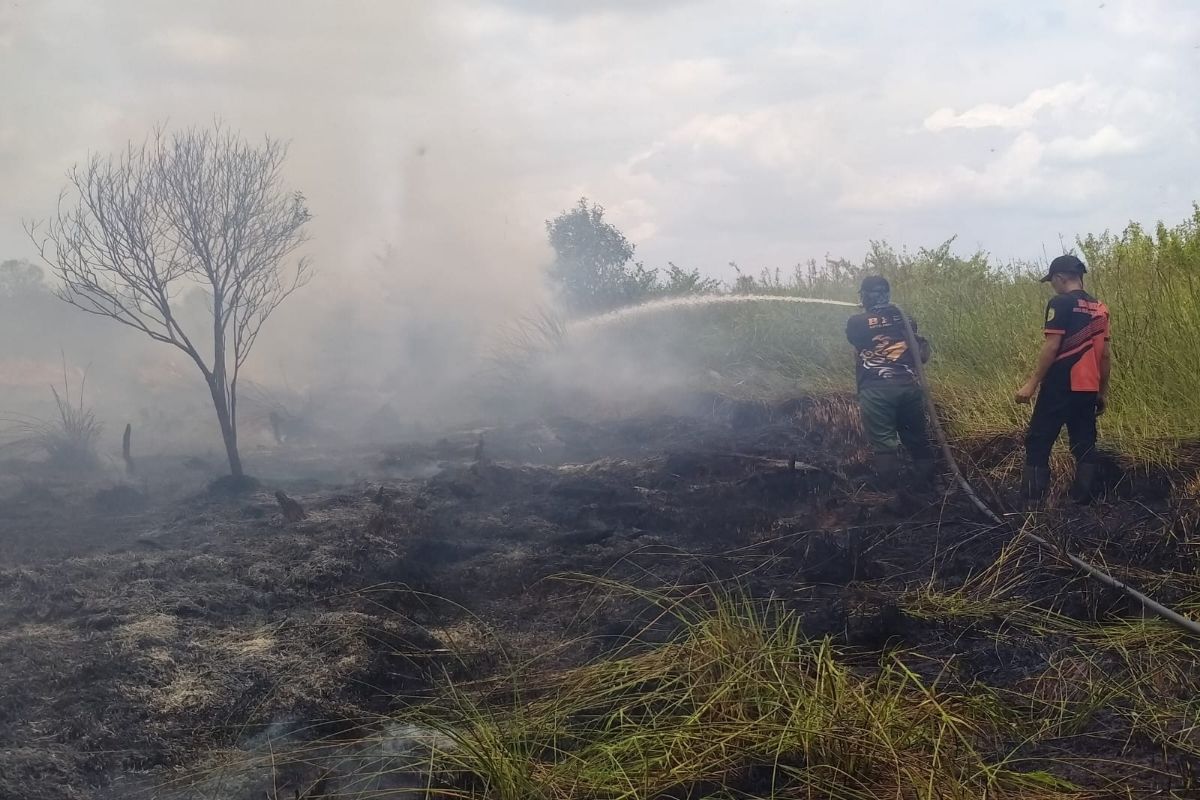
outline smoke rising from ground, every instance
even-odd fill
[[[522,137],[519,112],[491,107],[472,94],[457,55],[456,35],[449,25],[456,4],[381,2],[342,4],[288,0],[248,3],[224,0],[199,7],[136,1],[110,4],[51,2],[9,11],[12,47],[42,49],[51,74],[33,80],[60,81],[66,69],[77,69],[78,106],[59,111],[64,128],[47,134],[62,154],[61,171],[93,152],[116,152],[164,120],[174,128],[220,120],[252,140],[264,134],[292,141],[285,173],[290,187],[306,194],[313,214],[306,250],[317,272],[311,283],[286,302],[267,325],[247,368],[247,378],[267,391],[248,390],[245,422],[261,424],[260,396],[324,411],[330,424],[345,426],[386,405],[400,421],[438,422],[479,412],[476,379],[496,330],[547,299],[542,277],[550,256],[541,223],[548,210],[529,204],[506,143]],[[62,305],[46,307],[51,329],[5,340],[0,356],[6,368],[6,404],[25,406],[49,395],[44,379],[57,370],[60,346],[77,380],[88,363],[90,395],[113,430],[166,411],[187,418],[188,433],[205,436],[215,428],[200,377],[182,354],[117,325]],[[31,214],[49,214],[63,181],[61,174],[45,176]],[[88,101],[89,84],[104,86],[97,96],[111,97],[114,84],[127,86],[118,104]],[[77,52],[103,53],[100,63],[64,53],[86,42]],[[96,37],[110,39],[110,46],[96,47]]]

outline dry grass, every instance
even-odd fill
[[[64,357],[62,392],[55,386],[50,387],[56,409],[56,416],[47,419],[19,414],[7,419],[6,444],[11,448],[42,453],[53,466],[66,469],[83,469],[95,467],[98,462],[96,447],[103,428],[85,401],[87,374],[85,370],[80,382],[77,399],[72,399],[71,384]]]
[[[801,634],[797,619],[777,605],[756,603],[735,595],[720,594],[676,602],[663,600],[664,613],[678,617],[684,629],[673,642],[654,650],[559,673],[515,675],[488,693],[452,691],[440,706],[425,709],[423,724],[438,729],[453,744],[434,757],[434,771],[446,784],[446,796],[506,800],[537,798],[678,798],[698,789],[724,797],[935,798],[1063,798],[1083,796],[1064,781],[1038,771],[1024,771],[994,751],[1002,722],[978,713],[978,703],[922,679],[901,655],[885,658],[874,673],[858,673],[828,640],[808,640]]]

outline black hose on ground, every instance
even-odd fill
[[[987,518],[1001,526],[1009,525],[981,499],[967,480],[958,465],[940,422],[921,358],[919,344],[907,314],[897,306],[903,325],[908,348],[913,357],[917,377],[926,407],[930,425],[951,472],[959,486],[970,500]],[[1128,585],[1054,544],[1050,541],[1023,528],[1022,532],[1036,543],[1069,562],[1089,576],[1110,587],[1118,590],[1137,601],[1144,608],[1177,625],[1192,634],[1200,636],[1200,623],[1161,604]]]

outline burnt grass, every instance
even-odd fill
[[[799,400],[780,407],[726,406],[705,413],[596,422],[559,418],[364,452],[285,451],[250,456],[262,487],[234,497],[205,491],[210,478],[182,457],[141,466],[152,478],[63,482],[31,465],[10,464],[0,512],[0,796],[30,800],[128,796],[121,787],[161,785],[273,729],[300,739],[352,729],[420,700],[445,682],[491,677],[537,653],[546,668],[566,667],[671,637],[648,603],[569,576],[590,575],[649,589],[678,591],[723,581],[796,610],[812,637],[830,636],[866,665],[886,650],[908,650],[933,679],[1011,688],[1046,670],[1061,641],[1030,635],[998,648],[999,619],[932,619],[907,613],[904,599],[918,586],[952,589],[989,568],[1014,533],[983,520],[958,492],[925,500],[897,513],[869,488],[867,460],[848,405]],[[1125,474],[1110,464],[1107,502],[1088,508],[1061,507],[1045,514],[1079,552],[1152,573],[1196,571],[1195,508],[1171,495],[1164,476]],[[1185,786],[1188,760],[1105,719],[1103,730],[1028,753],[1028,758],[1095,759],[1112,765],[1107,776],[1048,762],[1037,765],[1090,786],[1116,779],[1146,790]],[[1081,580],[1048,557],[1022,587],[1026,597],[1080,620],[1139,616],[1125,597]],[[268,786],[227,797],[287,796],[312,775],[279,769]],[[1013,456],[1015,438],[975,445],[970,456],[985,467]],[[287,523],[272,495],[279,488],[303,505],[307,519]],[[1165,584],[1154,588],[1165,603],[1181,599]],[[992,487],[1004,503],[1008,488]]]

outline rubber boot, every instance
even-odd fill
[[[1050,483],[1050,471],[1048,466],[1039,466],[1026,464],[1022,473],[1021,486],[1022,500],[1027,510],[1036,510],[1043,507]]]
[[[1069,498],[1075,505],[1087,505],[1093,500],[1097,466],[1093,461],[1076,464],[1075,478],[1069,491]]]
[[[915,459],[913,463],[913,491],[919,495],[931,496],[936,492],[937,464],[933,459]]]
[[[876,486],[878,490],[890,496],[886,504],[886,508],[893,513],[900,514],[906,512],[911,504],[911,499],[901,484],[900,475],[900,458],[898,453],[875,454]]]
[[[875,453],[874,460],[875,481],[877,489],[883,492],[892,492],[897,488],[899,476],[900,462],[898,453]]]

